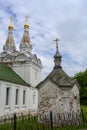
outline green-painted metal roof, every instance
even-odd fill
[[[31,86],[27,83],[18,75],[9,67],[2,63],[0,63],[0,80],[7,81],[13,83],[15,83],[20,85]]]

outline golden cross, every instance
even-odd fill
[[[56,40],[54,40],[56,43],[56,48],[58,48],[58,41],[60,41],[57,37]]]
[[[28,22],[28,20],[29,16],[24,17],[26,18],[26,22]]]
[[[12,22],[12,15],[10,18],[10,25]]]

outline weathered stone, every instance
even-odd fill
[[[61,55],[59,53],[58,48],[57,51],[54,57],[55,58],[54,63],[55,61],[55,66],[53,71],[48,75],[44,81],[43,81],[37,86],[39,95],[38,100],[39,101],[38,108],[39,121],[41,122],[45,122],[44,116],[48,114],[49,116],[51,110],[53,114],[53,121],[55,125],[58,125],[58,122],[60,127],[61,125],[62,124],[66,124],[67,121],[68,125],[70,123],[70,124],[74,123],[73,124],[77,123],[74,121],[77,119],[76,114],[78,114],[79,116],[80,110],[79,92],[79,83],[78,85],[77,81],[72,80],[62,69],[60,62],[61,62]],[[71,120],[69,123],[68,124],[68,118],[70,120]],[[67,117],[66,113],[68,113],[68,117]],[[57,114],[59,114],[59,115],[57,118]],[[58,121],[57,119],[58,117]],[[50,121],[50,118],[49,119]]]

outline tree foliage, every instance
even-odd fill
[[[77,80],[80,86],[80,100],[81,104],[86,105],[87,105],[87,68],[84,72],[80,72],[76,74],[75,73],[74,79],[78,79]]]

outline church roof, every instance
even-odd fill
[[[64,72],[62,68],[57,68],[59,69],[55,69],[48,75],[47,79],[48,77],[50,79],[61,87],[68,86],[66,87],[71,87],[73,84],[73,80]]]
[[[29,86],[31,86],[27,83],[19,76],[9,67],[4,64],[0,63],[0,80],[9,82],[19,84],[20,85]]]
[[[55,42],[56,40],[56,54],[54,56],[54,63],[55,63],[53,71],[47,76],[45,80],[44,80],[39,84],[37,86],[38,89],[45,81],[49,79],[50,80],[55,83],[61,88],[62,87],[72,87],[74,85],[75,81],[70,78],[63,70],[61,66],[61,59],[62,57],[59,52],[58,47],[58,41],[60,40],[56,39]]]
[[[44,82],[48,80],[50,80],[59,86],[60,88],[65,87],[73,87],[73,86],[76,82],[76,81],[71,79],[63,70],[64,69],[60,68],[58,69],[54,69],[44,80],[37,85],[37,89],[38,88],[42,85],[43,85]]]

